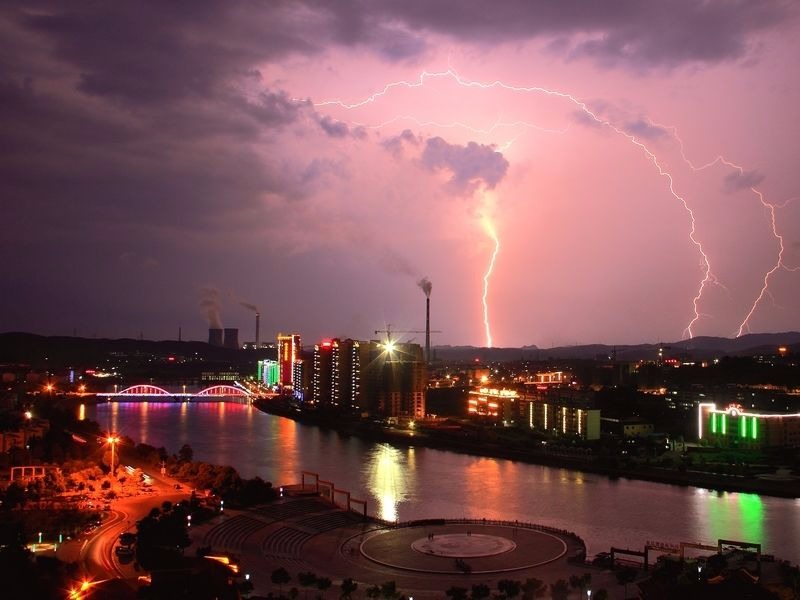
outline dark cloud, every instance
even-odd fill
[[[399,159],[402,157],[404,144],[408,144],[414,146],[418,146],[420,143],[420,139],[409,130],[407,129],[400,134],[387,139],[381,142],[381,144],[385,149],[391,153],[394,158]]]
[[[764,175],[755,170],[749,171],[735,171],[726,176],[723,181],[723,187],[726,192],[731,193],[742,190],[747,190],[758,185],[765,179]]]
[[[420,0],[394,0],[381,4],[383,12],[389,17],[400,20],[412,31],[427,30],[451,36],[462,42],[492,44],[538,39],[546,40],[550,49],[570,57],[587,58],[603,65],[627,65],[638,69],[662,66],[669,67],[692,62],[715,62],[740,58],[748,52],[753,34],[775,26],[794,15],[794,6],[785,0],[734,0],[726,2],[708,2],[700,0],[676,0],[669,2],[642,2],[638,0],[612,0],[588,3],[581,0],[510,0],[489,5],[480,0],[446,0],[435,2]]]
[[[67,6],[58,3],[34,2],[25,7],[32,12],[21,19],[26,28],[48,40],[59,57],[79,68],[78,87],[86,93],[138,104],[167,102],[189,97],[214,95],[220,92],[222,84],[262,61],[283,57],[292,52],[314,53],[316,49],[313,36],[301,33],[295,9],[288,3],[266,3],[244,12],[241,3],[189,2],[162,3],[153,1],[102,4],[78,3]]]
[[[449,184],[454,191],[458,193],[470,192],[476,186],[482,183],[487,188],[494,188],[506,174],[509,164],[502,154],[488,146],[471,142],[464,146],[449,143],[439,136],[427,140],[421,159],[422,164],[431,170],[446,169],[452,174]]]
[[[348,136],[350,132],[348,125],[344,122],[330,117],[326,115],[322,116],[318,116],[317,121],[324,132],[329,136],[335,138],[343,138]]]

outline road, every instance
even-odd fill
[[[81,544],[77,559],[86,579],[95,583],[98,588],[113,588],[113,594],[108,597],[117,598],[136,598],[135,591],[138,587],[138,577],[145,573],[135,563],[133,558],[127,559],[116,556],[114,549],[121,533],[128,531],[135,531],[137,521],[147,516],[152,509],[161,506],[166,500],[174,503],[191,498],[191,490],[183,485],[180,491],[176,490],[177,481],[165,476],[151,474],[152,484],[147,492],[111,501],[112,507],[102,525]],[[122,581],[127,585],[119,585]],[[126,590],[131,593],[128,597]]]

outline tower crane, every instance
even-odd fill
[[[386,339],[387,343],[391,343],[393,341],[391,335],[394,333],[400,333],[404,334],[413,333],[441,333],[441,330],[431,330],[426,332],[425,330],[395,330],[391,329],[390,323],[385,329],[381,329],[373,331],[377,335],[382,333],[386,334]]]

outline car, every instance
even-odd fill
[[[123,558],[129,558],[134,556],[134,550],[130,546],[120,545],[115,547],[115,553],[118,557]]]
[[[182,485],[177,483],[174,486],[174,487],[176,490],[180,490],[182,489]]]
[[[135,543],[136,539],[136,534],[131,532],[124,532],[119,535],[119,540],[121,545],[126,546],[130,546]]]

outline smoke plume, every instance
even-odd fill
[[[222,323],[220,317],[221,302],[219,290],[211,287],[202,287],[200,291],[201,298],[199,304],[206,316],[210,328],[222,329]]]
[[[250,303],[244,302],[243,301],[239,304],[243,307],[253,311],[257,313],[259,312],[258,307]]]
[[[432,284],[427,275],[417,282],[417,285],[422,289],[426,296],[426,297],[430,297],[432,289]]]

